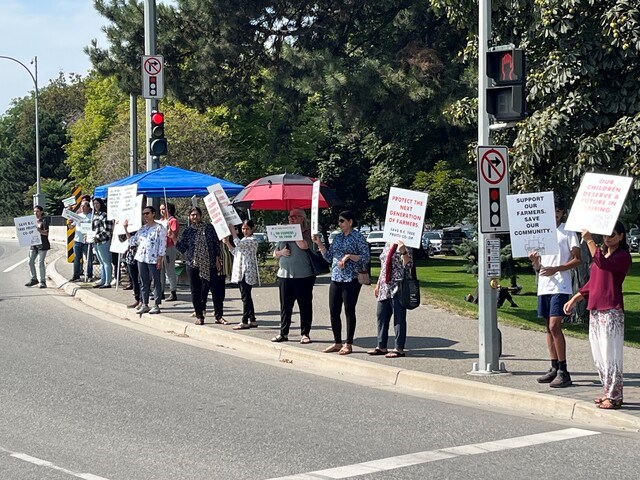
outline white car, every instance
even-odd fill
[[[442,236],[440,232],[436,231],[428,231],[423,233],[422,239],[422,243],[423,249],[431,255],[440,254],[442,245]]]
[[[371,254],[380,254],[383,250],[386,242],[383,238],[383,231],[371,231],[367,237],[366,240],[370,247]]]

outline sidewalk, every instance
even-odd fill
[[[195,326],[190,315],[192,309],[188,287],[179,285],[177,302],[163,302],[161,315],[144,314],[141,318],[125,306],[133,301],[132,291],[109,289],[92,289],[89,284],[67,283],[72,273],[72,266],[61,257],[49,265],[48,273],[54,284],[90,306],[128,320],[247,352],[259,352],[289,363],[309,364],[370,379],[380,384],[418,389],[429,394],[452,397],[498,409],[503,408],[526,413],[636,431],[640,431],[640,349],[625,347],[624,367],[625,371],[624,406],[620,411],[605,411],[596,408],[591,400],[601,395],[601,388],[588,341],[567,337],[568,364],[574,386],[562,389],[553,389],[537,383],[535,379],[549,368],[544,334],[502,325],[503,361],[509,373],[489,376],[468,375],[474,362],[478,361],[478,330],[477,321],[424,305],[408,313],[407,357],[395,359],[368,356],[365,351],[376,346],[376,304],[372,286],[363,286],[357,308],[358,321],[353,355],[322,354],[321,349],[333,343],[328,313],[328,276],[319,277],[314,288],[314,319],[310,345],[300,345],[299,321],[296,307],[289,342],[275,344],[269,340],[279,332],[279,297],[276,285],[254,287],[253,294],[259,328],[234,332],[231,327],[214,324],[210,313],[204,326]],[[238,288],[228,287],[226,291],[225,318],[234,324],[240,321],[242,307]],[[393,329],[391,325],[389,347],[393,349]],[[212,303],[209,297],[208,307],[212,313]]]

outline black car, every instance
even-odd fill
[[[441,253],[445,255],[455,255],[456,253],[454,247],[461,244],[465,240],[469,238],[467,234],[462,228],[458,227],[450,227],[448,228],[444,228],[442,233],[441,248]]]
[[[630,252],[640,252],[640,228],[631,228],[628,233],[627,237],[628,237]]]

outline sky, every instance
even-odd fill
[[[97,39],[99,46],[106,47],[105,36],[100,27],[107,23],[94,9],[92,0],[0,0],[0,55],[12,57],[23,63],[35,75],[34,66],[30,63],[36,55],[38,62],[38,85],[40,89],[49,84],[49,80],[57,78],[60,72],[85,75],[91,67],[88,57],[83,51],[84,47],[90,45],[92,39]],[[15,62],[5,59],[0,59],[0,115],[4,114],[9,107],[13,99],[31,95],[34,90],[34,83],[26,70]]]

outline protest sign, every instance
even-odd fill
[[[65,208],[62,212],[62,217],[71,220],[77,224],[79,224],[85,219],[71,210]]]
[[[320,183],[322,183],[318,180],[313,182],[312,192],[311,211],[311,222],[310,227],[312,235],[317,235],[319,232],[318,223],[319,225],[319,209],[320,187]]]
[[[144,195],[140,194],[135,197],[134,205],[130,212],[123,218],[119,218],[114,225],[114,236],[125,234],[124,227],[124,220],[128,220],[128,225],[127,229],[130,233],[135,232],[141,228],[142,222],[141,214],[143,207],[143,201]]]
[[[414,248],[420,248],[428,197],[427,193],[414,191],[391,187],[388,200],[383,237],[384,241],[394,241],[401,240],[408,246]]]
[[[136,210],[137,183],[132,185],[117,187],[108,187],[107,208],[107,220],[118,220],[121,224],[127,219],[130,223],[136,215],[140,216],[140,210]]]
[[[513,195],[507,195],[507,205],[513,258],[528,257],[530,252],[535,251],[542,255],[553,255],[559,252],[556,230],[556,222],[553,192],[540,192],[536,193]]]
[[[75,196],[71,196],[67,198],[62,200],[63,206],[66,208],[71,207],[69,206],[75,205],[76,201],[76,197]]]
[[[298,241],[303,239],[301,228],[299,224],[291,224],[289,225],[280,225],[268,226],[266,227],[268,240],[271,242],[292,241]]]
[[[631,177],[627,177],[592,173],[586,173],[583,179],[570,211],[566,224],[567,230],[579,232],[586,229],[591,233],[608,235],[612,233],[628,192],[633,180]]]
[[[220,183],[213,185],[206,188],[211,193],[215,194],[225,219],[226,224],[237,225],[243,223],[233,206],[232,206],[230,201],[226,193]]]
[[[211,193],[204,197],[204,201],[217,235],[221,239],[225,238],[231,235],[229,228],[219,203],[215,194]]]
[[[14,222],[16,229],[16,233],[20,247],[28,247],[37,245],[41,245],[41,237],[37,229],[37,220],[34,214],[26,216],[14,218]]]

